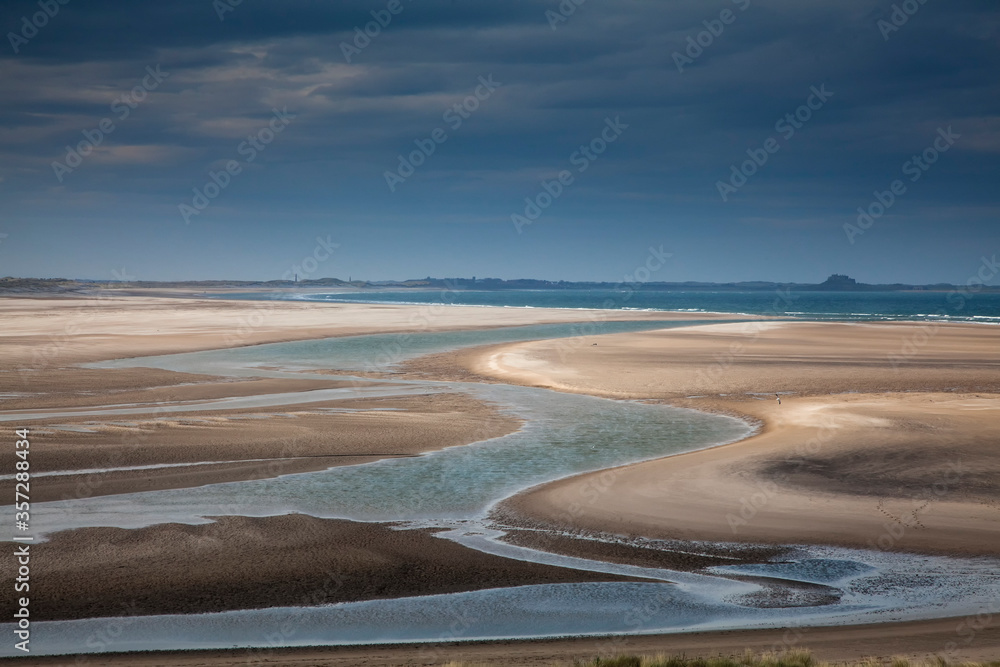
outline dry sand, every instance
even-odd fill
[[[15,427],[42,427],[32,452],[38,469],[47,471],[215,461],[220,465],[153,471],[86,474],[39,485],[38,500],[170,488],[269,476],[271,471],[298,472],[367,461],[378,457],[408,455],[497,436],[518,427],[516,422],[466,397],[451,396],[449,408],[441,397],[414,397],[389,403],[382,400],[338,402],[336,406],[369,409],[392,407],[406,411],[347,415],[319,414],[322,405],[284,406],[279,410],[188,412],[180,416],[163,415],[161,407],[179,402],[340,387],[346,383],[336,380],[238,380],[145,368],[123,369],[78,368],[77,363],[275,342],[372,333],[431,331],[607,319],[692,319],[686,314],[637,314],[596,311],[350,304],[280,301],[231,301],[122,295],[111,291],[90,297],[0,298],[0,411],[91,407],[128,404],[149,405],[149,414],[115,419],[133,426],[85,417],[7,422]],[[93,430],[93,434],[52,430],[52,425]],[[295,412],[294,418],[249,419],[276,413]]]
[[[734,444],[542,485],[509,501],[504,508],[540,524],[647,537],[784,544],[811,543],[968,555],[1000,555],[1000,339],[1000,328],[968,325],[789,323],[717,325],[600,337],[598,346],[568,346],[559,340],[520,343],[482,351],[464,358],[470,372],[516,383],[611,396],[665,400],[680,405],[747,416],[764,425],[758,435]],[[899,363],[888,355],[903,354],[919,332],[930,332],[927,342]],[[775,392],[789,392],[777,404]]]
[[[148,412],[118,417],[75,415],[6,421],[11,428],[31,428],[34,503],[252,479],[407,456],[496,437],[517,429],[521,422],[465,395],[437,394],[290,404],[274,408],[165,412],[164,407],[229,397],[301,392],[346,386],[341,379],[234,379],[150,369],[88,369],[76,363],[292,340],[370,333],[431,331],[605,319],[639,319],[653,315],[561,310],[231,301],[107,295],[97,298],[0,298],[0,409],[13,416],[20,410],[71,412],[116,404],[148,408]],[[284,604],[313,604],[295,597],[320,575],[317,558],[352,564],[351,580],[332,600],[427,593],[542,582],[608,580],[605,576],[521,563],[485,555],[418,532],[399,533],[383,527],[282,517],[262,521],[230,518],[209,526],[158,526],[135,531],[100,529],[62,532],[36,549],[41,591],[34,596],[38,618],[69,618],[114,613],[112,602],[129,590],[142,599],[142,613],[201,611]],[[296,576],[278,584],[278,561]],[[260,579],[241,592],[249,571]],[[199,545],[197,562],[188,562],[192,544]],[[70,475],[40,476],[42,472],[82,471]],[[658,319],[690,319],[690,315],[658,315]],[[217,566],[206,565],[204,546]],[[162,466],[154,469],[122,470],[133,466]]]
[[[878,543],[890,524],[904,529],[887,548],[996,554],[996,480],[1000,331],[982,326],[793,324],[747,328],[719,325],[669,331],[507,345],[422,361],[421,373],[527,384],[612,396],[646,398],[752,417],[763,423],[762,433],[739,444],[616,470],[613,488],[574,519],[574,526],[609,532],[768,542]],[[264,385],[177,374],[74,370],[70,365],[84,361],[371,332],[414,331],[586,320],[594,315],[581,311],[417,307],[116,297],[107,299],[0,299],[0,378],[4,378],[0,409],[145,401],[173,391],[172,400],[192,400],[266,390]],[[282,584],[282,600],[325,582],[311,558],[320,553],[357,568],[370,595],[402,595],[401,563],[416,570],[423,591],[579,576],[556,568],[530,573],[522,564],[498,561],[412,530],[408,536],[377,526],[364,527],[295,516],[272,519],[229,518],[206,526],[158,526],[138,531],[95,529],[57,534],[50,566],[62,578],[80,574],[79,588],[52,589],[67,602],[45,605],[56,614],[89,615],[87,600],[107,611],[112,599],[101,595],[100,580],[86,575],[99,565],[121,573],[110,588],[134,586],[143,575],[124,555],[169,573],[179,592],[143,579],[144,610],[207,608],[220,601],[183,586],[186,577],[157,552],[199,544],[219,556],[219,568],[205,570],[205,585],[248,605],[277,603],[258,592],[274,574],[269,552],[284,541],[297,546],[285,559],[301,576]],[[992,618],[984,623],[960,619],[795,631],[740,631],[610,639],[582,639],[437,646],[426,652],[412,646],[281,650],[264,654],[271,665],[438,664],[454,659],[501,664],[541,664],[589,657],[609,649],[710,655],[785,644],[812,647],[820,658],[838,660],[874,655],[937,653],[955,642],[958,659],[996,658],[1000,633]],[[151,433],[211,434],[226,455],[257,456],[270,447],[268,429],[292,420],[308,432],[327,427],[309,404],[292,416],[248,422],[213,412],[213,416],[232,423],[154,425],[138,417],[128,418]],[[519,497],[511,506],[530,521],[560,523],[563,506],[590,477],[584,476],[546,485]],[[246,665],[246,651],[90,657],[89,664],[152,665]],[[244,594],[225,570],[235,558],[261,571]],[[167,437],[143,456],[189,458],[181,437]],[[433,413],[438,407],[407,404],[407,413],[375,413],[379,424]],[[734,536],[725,515],[743,511],[742,497],[756,510]],[[473,437],[459,415],[473,406],[452,411],[452,437]],[[350,455],[394,455],[391,437],[383,449],[341,450]],[[781,406],[746,393],[788,391]],[[664,314],[616,313],[614,319],[664,319]],[[53,448],[50,464],[72,460],[70,439],[60,456]],[[512,427],[487,406],[478,406],[502,428]],[[64,659],[28,659],[18,664],[63,664]],[[109,444],[98,436],[89,440],[96,453]],[[427,559],[415,563],[412,553],[429,549]],[[957,478],[941,479],[958,460]],[[755,504],[762,483],[773,491]],[[332,535],[352,535],[331,547]],[[303,452],[317,444],[303,435]],[[895,369],[887,354],[902,355]]]
[[[433,304],[424,306],[276,301],[239,301],[121,296],[110,293],[87,298],[20,298],[0,297],[0,352],[0,371],[17,367],[34,371],[78,362],[232,347],[264,343],[372,333],[402,333],[603,320],[684,320],[741,319],[731,315],[527,308],[485,308]]]

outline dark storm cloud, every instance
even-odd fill
[[[941,117],[948,102],[941,94],[958,92],[966,97],[965,113],[987,113],[994,91],[987,73],[997,65],[996,49],[970,35],[979,2],[957,8],[927,7],[887,45],[875,27],[885,8],[873,2],[810,3],[753,2],[683,74],[677,71],[672,54],[683,50],[687,40],[729,3],[585,3],[553,32],[543,15],[558,3],[403,2],[403,12],[352,61],[360,72],[348,71],[339,47],[386,2],[336,4],[313,2],[239,4],[220,21],[211,1],[122,5],[118,3],[68,4],[24,50],[20,61],[34,64],[24,84],[33,87],[48,69],[76,68],[79,79],[58,84],[114,90],[137,78],[145,65],[168,58],[174,97],[189,97],[175,108],[174,140],[184,141],[186,114],[206,121],[231,114],[236,104],[250,108],[298,77],[321,79],[328,68],[334,82],[318,81],[307,97],[326,100],[340,108],[317,109],[302,121],[332,119],[365,135],[364,118],[371,119],[388,144],[439,114],[439,106],[418,104],[419,97],[463,94],[483,72],[502,71],[518,108],[504,110],[519,131],[559,132],[571,117],[602,110],[641,114],[666,114],[665,122],[645,124],[645,132],[685,138],[670,121],[709,133],[693,135],[710,146],[713,133],[728,141],[756,128],[765,133],[778,113],[798,105],[810,85],[829,81],[838,99],[817,127],[839,120],[842,141],[879,133],[880,116],[907,116],[914,104]],[[96,93],[87,100],[14,95],[4,121],[36,125],[39,119],[98,114],[108,105]],[[34,3],[13,4],[7,16],[28,14]],[[203,74],[228,70],[242,80],[219,80]],[[233,51],[243,44],[257,44],[264,56]],[[906,131],[894,121],[890,133]],[[199,131],[198,142],[213,139]]]
[[[682,0],[671,2],[586,0],[552,30],[550,17],[572,1],[399,0],[402,10],[375,36],[355,43],[356,31],[389,5],[388,0],[357,2],[240,2],[220,17],[213,0],[143,3],[69,1],[15,53],[6,37],[0,55],[5,102],[0,108],[0,180],[15,215],[122,215],[124,200],[148,218],[177,222],[177,205],[227,160],[238,159],[240,143],[266,125],[274,110],[287,107],[295,118],[201,219],[225,219],[331,210],[388,220],[412,215],[509,223],[509,215],[540,183],[566,167],[570,154],[599,133],[606,118],[620,117],[630,127],[550,215],[555,218],[586,219],[604,206],[617,206],[639,226],[653,220],[794,220],[794,225],[839,228],[840,220],[896,175],[903,161],[932,141],[938,128],[954,125],[962,140],[910,197],[925,212],[974,209],[961,223],[974,233],[997,205],[991,187],[1000,151],[998,13],[991,1],[909,0],[918,11],[888,35],[878,22],[892,21],[896,1]],[[777,132],[774,123],[805,103],[812,88],[824,86],[834,94],[728,202],[721,201],[715,184]],[[383,174],[438,127],[448,129],[448,139],[395,194],[388,191]],[[98,149],[60,182],[51,168],[107,117],[115,124]],[[448,127],[444,115],[490,75],[503,84],[457,127]],[[157,65],[168,75],[121,119],[114,108]],[[6,2],[0,25],[17,34],[38,3]],[[733,19],[699,51],[690,47],[727,10]],[[356,47],[347,59],[342,44]]]
[[[346,32],[371,20],[370,12],[385,10],[386,0],[366,0],[347,3],[318,0],[293,0],[264,3],[230,0],[175,0],[170,2],[128,3],[113,0],[82,2],[73,0],[63,5],[43,29],[45,37],[23,50],[26,55],[56,60],[77,61],[84,52],[87,58],[100,59],[132,58],[147,59],[159,48],[201,47],[228,41],[249,41]],[[397,20],[411,29],[431,27],[491,27],[524,19],[537,13],[537,3],[515,0],[499,3],[482,3],[469,0],[400,0],[406,8]],[[5,4],[4,31],[20,32],[22,18],[39,12],[38,1],[17,0]]]

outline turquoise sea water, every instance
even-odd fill
[[[799,316],[811,319],[841,319],[864,320],[897,319],[973,321],[1000,324],[1000,293],[978,292],[969,290],[946,292],[824,292],[785,290],[777,291],[665,291],[643,290],[641,286],[634,290],[581,290],[571,289],[490,291],[480,290],[409,290],[313,291],[273,293],[251,292],[227,295],[219,298],[246,299],[287,299],[315,301],[414,304],[442,304],[511,307],[589,308],[738,313],[778,316]]]

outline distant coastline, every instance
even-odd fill
[[[561,290],[625,289],[640,284],[644,291],[775,291],[780,290],[846,292],[917,291],[926,292],[944,292],[969,288],[965,286],[945,283],[916,285],[900,283],[884,284],[870,284],[858,282],[848,276],[836,274],[821,283],[809,283],[754,281],[716,283],[695,281],[624,283],[585,281],[553,281],[536,279],[456,278],[428,278],[399,281],[367,281],[326,278],[296,281],[284,280],[258,281],[231,280],[171,281],[104,281],[85,279],[0,277],[0,293],[35,293],[84,292],[96,289],[272,289],[340,288],[350,290],[415,289],[473,290],[490,291],[543,289]],[[1000,292],[1000,286],[977,285],[976,291]]]

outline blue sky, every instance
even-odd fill
[[[673,254],[653,280],[766,280],[816,282],[837,271],[867,282],[963,282],[999,249],[1000,13],[994,2],[837,0],[556,1],[240,2],[229,0],[123,2],[4,2],[0,51],[0,235],[0,275],[110,279],[276,279],[314,254],[320,238],[337,248],[306,277],[402,279],[433,275],[616,281],[646,260],[651,245]],[[857,228],[858,207],[883,214]]]

